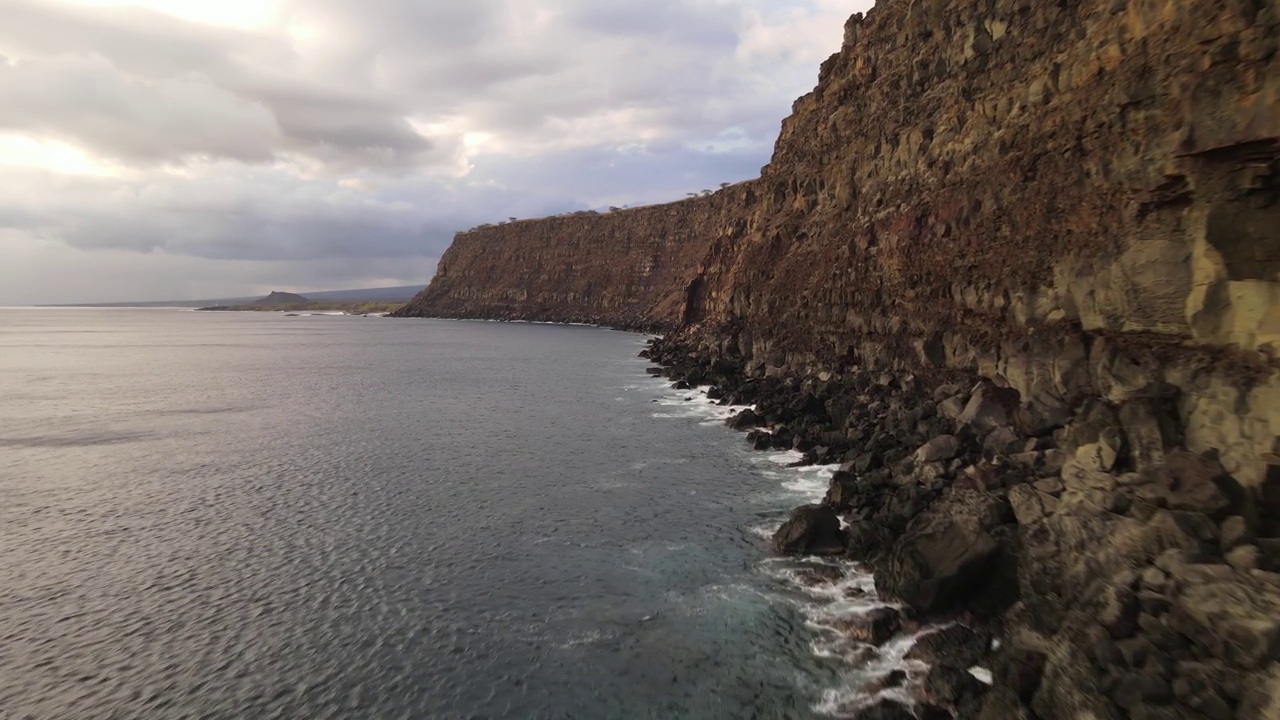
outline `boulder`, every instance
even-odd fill
[[[915,518],[890,551],[875,563],[877,583],[881,590],[902,600],[917,610],[926,613],[941,612],[962,607],[974,595],[990,592],[987,582],[995,576],[1001,547],[988,531],[1003,523],[1008,507],[992,496],[978,492],[952,492]]]
[[[938,415],[949,420],[954,420],[960,417],[965,411],[968,400],[965,396],[957,395],[943,400],[938,404],[937,409]]]
[[[950,460],[958,454],[960,447],[960,440],[955,435],[942,435],[927,442],[916,451],[914,457],[916,464],[924,464]]]
[[[954,396],[960,396],[962,403],[967,400],[967,396],[961,396],[963,389],[959,384],[946,384],[938,387],[932,392],[932,397],[935,402],[940,402]]]
[[[840,567],[833,565],[806,565],[796,571],[797,580],[802,584],[808,587],[814,587],[836,583],[845,578],[845,573]]]
[[[1113,640],[1121,640],[1131,637],[1138,629],[1138,620],[1141,608],[1137,594],[1132,588],[1123,584],[1110,587],[1103,595],[1103,606],[1098,615],[1098,621],[1107,631]]]
[[[1066,489],[1060,478],[1054,477],[1039,480],[1034,483],[1035,489],[1046,494],[1056,496],[1061,494]]]
[[[880,646],[889,640],[901,630],[901,615],[898,610],[888,607],[878,607],[865,612],[841,618],[831,623],[837,630],[849,638],[869,645]]]
[[[1139,487],[1139,496],[1175,510],[1201,512],[1217,519],[1223,518],[1230,514],[1233,504],[1222,488],[1232,482],[1219,462],[1187,451],[1172,451],[1166,458],[1165,464],[1153,477],[1152,483]]]
[[[752,408],[748,408],[730,417],[726,422],[728,426],[736,430],[746,430],[758,427],[764,423],[764,418],[760,417]]]
[[[1010,427],[1001,427],[989,432],[983,441],[983,447],[989,457],[1004,456],[1021,452],[1025,444],[1024,438],[1017,433]]]
[[[1009,417],[1004,407],[996,398],[1000,396],[998,389],[990,385],[982,385],[971,397],[964,410],[956,419],[958,425],[971,427],[977,432],[981,434],[1009,424]]]
[[[1050,449],[1045,452],[1042,465],[1042,475],[1046,475],[1055,476],[1060,474],[1070,458],[1065,452],[1059,449]]]
[[[1078,610],[1068,613],[1061,621],[1061,628],[1056,636],[1044,646],[1045,660],[1042,673],[1030,705],[1036,716],[1048,720],[1072,720],[1088,718],[1095,720],[1117,720],[1126,717],[1108,697],[1106,678],[1099,676],[1098,660],[1090,655],[1111,644],[1104,630],[1094,622],[1090,614]],[[1073,591],[1079,593],[1082,586]]]
[[[1087,444],[1078,448],[1074,458],[1071,462],[1080,467],[1090,471],[1108,473],[1115,468],[1118,457],[1118,443],[1105,442],[1101,439],[1096,443]]]
[[[854,474],[841,470],[834,473],[830,482],[823,504],[829,506],[838,513],[844,512],[856,506],[860,491],[858,479]]]
[[[837,515],[830,507],[822,505],[809,505],[800,507],[793,511],[790,517],[773,536],[773,547],[778,552],[786,554],[819,554],[826,555],[843,553],[844,547],[844,535]]]
[[[1229,565],[1239,571],[1244,572],[1252,571],[1260,567],[1260,561],[1261,557],[1257,546],[1251,545],[1241,545],[1236,547],[1227,553],[1224,558]]]
[[[1169,549],[1196,551],[1200,543],[1175,527],[1158,527],[1132,518],[1120,516],[1101,510],[1076,507],[1059,511],[1040,522],[1020,527],[1019,580],[1023,597],[1074,597],[1095,583],[1099,577],[1113,577],[1134,567],[1141,567]]]
[[[1117,487],[1116,477],[1098,468],[1096,453],[1097,445],[1088,445],[1081,448],[1078,457],[1067,464],[1062,470],[1061,479],[1065,489],[1063,500],[1074,503],[1066,494],[1084,498],[1097,507],[1106,508],[1105,498]]]
[[[1226,518],[1221,525],[1219,540],[1220,549],[1225,553],[1240,545],[1247,544],[1253,542],[1253,536],[1245,519],[1239,515]]]
[[[953,623],[931,632],[921,635],[906,656],[906,659],[921,661],[932,666],[947,665],[962,669],[967,669],[976,665],[987,655],[991,644],[991,636],[988,631],[974,628],[958,623]]]
[[[1035,451],[1013,453],[1008,458],[1009,463],[1016,466],[1030,470],[1034,470],[1038,467],[1043,456],[1041,452]]]
[[[1024,525],[1036,522],[1045,516],[1054,513],[1058,506],[1058,500],[1051,495],[1042,492],[1028,485],[1019,485],[1009,489],[1008,498],[1014,514],[1019,524]]]
[[[1046,435],[1066,425],[1072,419],[1072,412],[1064,403],[1033,400],[1021,404],[1014,412],[1012,420],[1015,428],[1022,433],[1029,436],[1041,436]]]
[[[1070,455],[1074,455],[1077,449],[1082,446],[1097,443],[1104,434],[1112,434],[1121,432],[1121,426],[1114,410],[1105,403],[1093,397],[1085,401],[1080,411],[1070,424],[1060,432],[1059,447]]]
[[[854,471],[858,473],[865,473],[871,470],[877,469],[883,466],[883,461],[880,456],[870,453],[862,453],[857,455],[852,464]]]
[[[965,669],[947,665],[940,665],[930,668],[922,684],[921,693],[924,703],[943,708],[956,709],[968,704],[987,692],[988,687]]]
[[[1169,616],[1172,627],[1215,657],[1247,670],[1262,668],[1280,658],[1280,594],[1249,582],[1236,573],[1204,573],[1202,577],[1193,577],[1173,598],[1173,606]]]
[[[767,450],[773,447],[774,438],[772,434],[767,431],[758,429],[748,432],[746,438],[748,443],[753,449],[762,451]]]

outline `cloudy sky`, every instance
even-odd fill
[[[814,86],[819,62],[839,47],[844,19],[873,4],[868,0],[137,0],[0,0],[0,304],[209,298],[262,292],[425,283],[454,232],[487,221],[667,200],[758,174],[793,99]]]

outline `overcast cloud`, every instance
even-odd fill
[[[307,290],[426,282],[455,231],[485,222],[581,209],[662,201],[756,175],[794,98],[812,88],[820,61],[838,48],[845,18],[870,6],[870,0],[427,0],[143,0],[139,5],[103,0],[0,0],[0,284],[0,304],[229,297],[278,289]]]

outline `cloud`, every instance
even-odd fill
[[[82,268],[68,258],[104,254],[177,273],[207,274],[183,287],[246,287],[265,273],[293,277],[308,267],[318,283],[348,285],[393,268],[427,273],[456,230],[499,218],[671,199],[757,174],[795,97],[812,87],[820,59],[838,48],[845,17],[870,5],[864,0],[678,0],[657,4],[626,0],[386,0],[265,0],[221,25],[202,21],[217,9],[194,0],[142,0],[143,6],[47,0],[0,0],[0,239],[0,263],[19,255],[46,274],[58,263],[29,260],[37,255]],[[0,284],[0,302],[103,299],[54,275],[36,282]],[[108,299],[150,288],[171,293],[175,284],[93,284]],[[328,271],[350,267],[349,282]]]

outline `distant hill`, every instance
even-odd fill
[[[371,300],[314,299],[295,293],[272,291],[268,296],[242,303],[232,304],[221,304],[195,308],[201,311],[291,311],[289,314],[319,312],[331,313],[338,312],[357,315],[382,314],[394,311],[403,306],[404,302]]]
[[[389,303],[406,303],[425,286],[418,285],[386,287],[306,292],[305,296],[288,293],[282,293],[314,301]],[[259,302],[267,298],[243,297],[217,298],[197,300],[144,301],[105,303],[85,303],[65,305],[51,305],[55,307],[186,307],[194,308],[209,306],[233,306]]]
[[[267,297],[252,301],[248,305],[264,307],[281,307],[304,306],[310,303],[310,299],[299,294],[276,291],[272,291]]]

